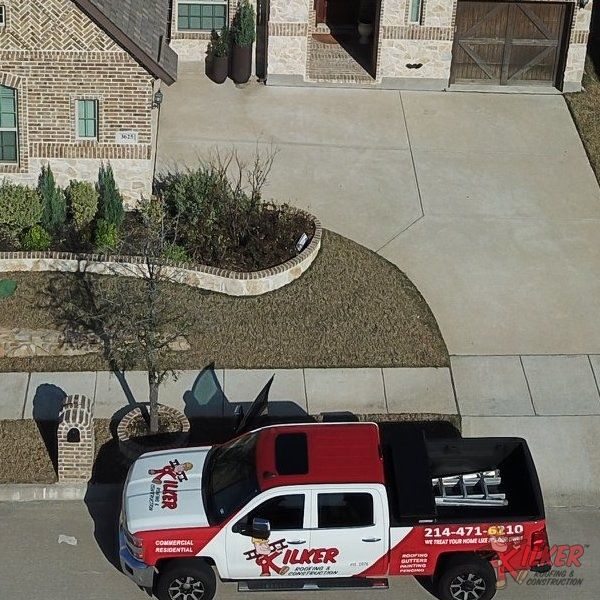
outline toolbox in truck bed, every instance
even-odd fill
[[[470,521],[483,518],[495,517],[505,519],[542,519],[544,515],[543,502],[536,470],[525,440],[518,438],[462,438],[458,437],[438,438],[428,437],[424,430],[403,428],[381,427],[381,438],[386,484],[390,505],[390,517],[392,525],[442,520],[446,522]],[[455,478],[457,486],[464,484],[460,476],[480,477],[490,471],[497,472],[500,482],[495,490],[506,499],[503,503],[484,502],[437,504],[435,492],[440,493],[439,478]]]

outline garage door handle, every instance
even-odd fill
[[[363,538],[362,541],[365,542],[377,542],[381,541],[381,538]]]
[[[288,544],[293,545],[297,545],[306,543],[306,540],[294,540],[292,541],[287,541]]]

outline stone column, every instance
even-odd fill
[[[94,459],[95,447],[93,414],[94,410],[94,401],[86,396],[80,395],[66,396],[59,416],[58,437],[58,475],[59,483],[86,482],[91,478]]]

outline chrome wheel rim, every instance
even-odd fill
[[[450,592],[452,597],[456,600],[480,600],[486,591],[486,584],[483,578],[473,573],[465,573],[456,576],[450,583]]]
[[[205,589],[202,581],[190,576],[178,578],[172,581],[168,589],[169,595],[171,600],[203,600],[205,593]]]

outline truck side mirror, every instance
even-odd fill
[[[254,518],[252,522],[252,537],[263,540],[267,540],[270,536],[270,524],[269,520],[258,518]]]

